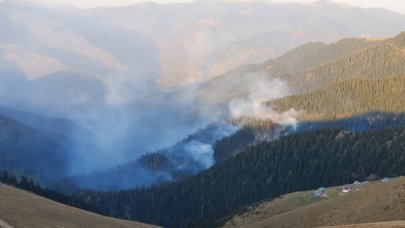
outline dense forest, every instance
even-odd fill
[[[286,193],[342,184],[376,177],[405,175],[405,116],[405,88],[405,32],[396,37],[380,41],[369,41],[362,39],[347,39],[328,45],[317,43],[305,45],[264,64],[250,67],[260,73],[264,68],[272,75],[288,81],[300,94],[268,102],[278,111],[285,111],[292,108],[305,111],[304,121],[293,127],[280,126],[269,121],[241,120],[245,126],[229,137],[221,138],[234,130],[222,133],[223,126],[210,125],[172,146],[143,156],[137,160],[103,172],[65,178],[52,187],[63,189],[66,195],[40,187],[36,181],[48,183],[64,176],[68,151],[62,145],[31,128],[11,119],[0,116],[1,131],[0,136],[0,159],[1,169],[10,171],[13,175],[6,172],[1,173],[0,181],[60,202],[106,215],[171,227],[214,227],[220,225],[221,219],[248,205],[277,197]],[[213,146],[216,165],[202,172],[208,166],[194,159],[190,149],[194,144]],[[151,182],[133,183],[143,178]],[[30,174],[34,181],[20,175]],[[107,190],[98,193],[89,189]],[[88,190],[76,190],[82,186]],[[132,190],[109,191],[108,190],[128,189]],[[131,188],[138,185],[143,187]]]
[[[0,116],[0,161],[1,169],[7,170],[18,175],[26,175],[35,178],[36,181],[43,183],[50,183],[63,177],[66,173],[68,157],[68,151],[64,146],[46,136],[40,132],[24,124],[3,116]]]
[[[290,86],[291,93],[296,94],[302,94],[314,91],[345,80],[354,79],[380,79],[390,77],[396,77],[405,76],[405,57],[404,53],[405,45],[405,32],[404,32],[395,37],[384,39],[344,39],[331,44],[315,43],[306,44],[292,50],[277,58],[269,60],[261,64],[252,64],[239,67],[219,77],[213,79],[203,84],[197,91],[197,95],[202,101],[207,100],[216,104],[224,104],[236,97],[244,97],[248,96],[253,82],[276,79],[280,79],[286,82]]]
[[[358,49],[352,49],[353,51],[345,55],[335,55],[335,47],[332,45],[324,49],[325,55],[329,54],[338,57],[333,59],[329,58],[325,58],[328,62],[318,61],[317,64],[297,72],[282,74],[271,74],[271,65],[265,67],[270,70],[270,74],[285,80],[300,93],[309,92],[344,80],[357,78],[370,79],[374,79],[405,75],[405,57],[404,53],[405,45],[405,32],[393,38],[380,41],[365,41],[374,43],[369,46],[360,45]],[[310,55],[302,58],[310,57]]]
[[[51,188],[68,193],[81,188],[103,191],[130,189],[139,186],[147,187],[152,185],[181,179],[185,177],[193,175],[204,169],[209,168],[203,159],[196,159],[194,149],[201,147],[212,149],[216,141],[229,134],[233,133],[237,128],[230,124],[214,123],[216,124],[210,124],[198,130],[184,139],[169,147],[152,152],[148,152],[141,156],[135,160],[101,171],[88,174],[69,176],[53,184]],[[209,158],[212,160],[212,153]]]
[[[219,77],[215,78],[204,84],[198,89],[197,94],[203,101],[208,100],[214,103],[225,103],[230,101],[236,97],[243,97],[248,95],[251,88],[251,83],[257,81],[263,80],[263,73],[266,72],[266,78],[279,78],[286,81],[292,85],[297,92],[307,92],[317,88],[308,83],[307,71],[329,63],[333,62],[350,54],[364,49],[368,49],[380,45],[381,41],[368,41],[361,39],[349,38],[328,45],[320,42],[305,44],[292,50],[281,56],[267,61],[261,64],[251,64],[241,66]]]
[[[245,125],[235,133],[222,139],[217,141],[214,148],[214,157],[217,163],[234,156],[239,153],[244,152],[248,146],[252,146],[264,141],[269,142],[282,136],[290,134],[323,129],[342,129],[357,132],[361,132],[369,130],[392,128],[405,127],[405,113],[399,113],[371,112],[345,118],[330,120],[303,121],[294,126],[283,126],[275,124],[270,125],[267,120],[264,122],[266,126],[271,126],[270,128],[257,126],[264,126],[263,124]]]
[[[219,162],[223,161],[228,158],[235,155],[243,150],[244,150],[256,140],[256,132],[254,128],[248,127],[244,127],[239,130],[230,136],[225,137],[219,140],[215,143],[214,149],[215,153],[214,154],[214,158],[216,162]]]
[[[301,72],[304,70],[312,68],[335,60],[360,50],[374,47],[378,45],[379,41],[366,41],[365,39],[347,38],[331,44],[317,43],[313,43],[305,44],[288,52],[281,56],[266,62],[264,64],[272,75],[288,75]]]
[[[242,153],[192,177],[188,177],[183,180],[154,187],[115,192],[99,193],[88,191],[79,191],[72,196],[76,199],[82,199],[101,213],[121,218],[138,220],[149,223],[163,225],[167,227],[188,227],[203,226],[210,227],[215,226],[218,218],[246,205],[275,197],[290,192],[312,189],[322,186],[333,186],[378,176],[396,176],[405,174],[405,129],[388,129],[371,131],[363,133],[356,133],[344,130],[321,130],[289,135],[269,143],[265,142],[247,149],[246,153]]]
[[[405,112],[405,81],[405,77],[395,77],[384,79],[353,79],[345,81],[332,85],[320,90],[306,94],[299,94],[267,102],[272,104],[275,109],[279,111],[285,111],[294,108],[305,112],[303,120],[333,120],[371,112],[376,112],[399,113]]]

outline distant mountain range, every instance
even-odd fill
[[[158,58],[153,56],[155,52],[153,43],[137,32],[130,32],[102,24],[97,21],[84,16],[80,10],[69,8],[60,8],[59,10],[42,6],[29,1],[18,1],[1,1],[0,16],[0,60],[2,85],[0,87],[0,93],[3,105],[26,106],[30,108],[58,114],[81,112],[88,109],[88,104],[95,105],[107,102],[115,102],[123,98],[116,94],[126,90],[120,80],[126,79],[125,86],[137,88],[137,92],[141,92],[141,87],[145,87],[145,92],[159,75],[159,65]]]
[[[220,75],[240,65],[251,63],[260,63],[270,58],[279,56],[289,50],[307,42],[321,41],[327,43],[336,41],[347,37],[374,36],[381,37],[390,36],[405,29],[405,25],[401,22],[405,16],[380,9],[365,9],[327,1],[319,1],[312,4],[278,4],[273,2],[259,1],[194,1],[196,2],[164,5],[149,3],[138,4],[131,7],[124,7],[112,9],[94,9],[87,12],[92,18],[100,20],[104,24],[135,31],[139,31],[154,42],[159,50],[159,57],[161,65],[161,76],[157,83],[162,86],[170,86],[187,85]]]
[[[0,17],[0,60],[2,84],[0,88],[0,96],[7,100],[6,104],[29,104],[56,112],[79,111],[86,108],[88,104],[136,100],[143,99],[135,94],[150,94],[154,89],[156,84],[163,87],[190,85],[221,75],[243,64],[258,63],[277,56],[308,42],[320,41],[328,43],[347,37],[384,37],[394,35],[405,28],[403,15],[380,9],[365,9],[323,1],[310,4],[280,4],[256,1],[249,2],[197,1],[190,3],[168,4],[142,3],[128,7],[100,8],[85,10],[63,7],[50,8],[29,1],[17,0],[6,0],[1,2]],[[13,92],[7,88],[20,88]]]
[[[89,158],[78,161],[82,166],[90,161],[96,151],[101,160],[86,168],[91,170],[108,168],[138,157],[147,151],[154,151],[173,144],[211,122],[228,118],[226,112],[230,100],[248,95],[251,84],[245,82],[258,76],[265,78],[280,78],[293,88],[275,98],[300,92],[293,79],[300,80],[311,67],[367,47],[372,48],[380,42],[361,40],[344,40],[334,44],[313,43],[292,49],[308,42],[333,42],[346,37],[383,37],[392,36],[405,29],[404,15],[380,9],[365,9],[323,1],[310,4],[281,4],[259,1],[239,2],[217,1],[197,1],[189,3],[169,4],[144,3],[126,7],[81,10],[69,7],[51,7],[30,1],[18,0],[5,0],[0,3],[0,106],[9,109],[28,111],[52,119],[69,119],[81,129],[74,134],[77,140],[83,140],[95,145],[96,150],[86,146],[79,149]],[[320,88],[325,82],[317,81],[318,85],[300,86],[307,91]],[[302,59],[300,54],[313,53],[311,59],[298,64]],[[152,125],[160,131],[151,130]],[[219,109],[212,104],[220,104]],[[275,58],[287,52],[283,57]]]
[[[173,227],[217,227],[244,207],[291,192],[341,184],[373,177],[405,175],[405,31],[405,15],[379,9],[365,9],[323,0],[310,4],[282,4],[265,1],[199,1],[171,4],[142,3],[127,7],[79,9],[64,6],[56,7],[23,0],[0,0],[0,168],[19,178],[24,175],[45,186],[67,194],[61,196],[68,205],[81,207],[105,215]],[[29,190],[40,188],[24,177],[19,181]],[[31,199],[27,196],[0,185],[0,191]],[[121,221],[99,219],[113,224]],[[54,206],[63,212],[71,210]],[[13,177],[10,182],[19,182]]]
[[[129,144],[111,144],[112,147],[102,148],[105,137],[110,137],[71,121],[60,119],[45,118],[32,113],[3,108],[0,112],[3,116],[4,122],[1,146],[4,154],[4,165],[18,174],[30,175],[44,183],[58,184],[54,187],[61,189],[67,185],[74,189],[82,187],[97,189],[125,189],[140,185],[146,186],[162,182],[179,179],[196,173],[245,150],[248,146],[275,139],[292,132],[300,132],[328,127],[356,130],[364,130],[376,128],[390,128],[393,124],[403,125],[404,105],[401,98],[404,97],[405,56],[404,33],[397,36],[380,40],[366,39],[345,39],[328,45],[321,43],[309,43],[292,50],[284,55],[260,64],[242,66],[226,74],[196,86],[196,93],[205,104],[217,103],[223,106],[235,98],[247,96],[251,86],[250,82],[263,78],[279,78],[287,83],[295,95],[269,100],[265,103],[277,112],[284,112],[294,108],[300,112],[298,118],[301,122],[293,130],[267,120],[257,120],[242,122],[249,127],[224,139],[220,139],[234,132],[225,130],[229,125],[214,125],[196,133],[174,145],[161,150],[133,150],[140,147],[137,140],[147,141],[141,138],[133,139],[134,128],[123,137],[123,141],[131,139]],[[50,164],[31,164],[29,171],[24,162],[31,159],[38,150],[50,154],[38,157],[47,158]],[[111,148],[123,151],[127,160],[119,160],[119,156],[115,156],[116,162],[107,164],[101,163],[109,157]],[[64,167],[52,177],[45,178],[46,170],[57,167]],[[21,137],[14,129],[29,135],[35,135],[36,140]],[[20,153],[27,153],[21,161],[13,157],[14,150]],[[145,153],[149,151],[156,151],[138,159],[135,154]],[[170,94],[180,97],[185,91],[180,90]],[[56,180],[74,173],[72,178],[61,181]],[[10,142],[18,142],[16,147],[11,149]],[[103,171],[91,173],[101,166]],[[153,141],[157,140],[155,134],[151,131]],[[115,121],[117,116],[105,121]],[[94,154],[99,154],[98,159],[94,159]],[[82,176],[80,172],[91,172]]]

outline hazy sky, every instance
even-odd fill
[[[44,1],[54,3],[62,3],[71,5],[82,8],[86,8],[100,6],[118,6],[131,4],[146,1],[144,0],[41,0]],[[354,5],[365,7],[378,7],[388,9],[395,11],[400,12],[405,14],[405,0],[333,0],[339,2],[345,2]],[[192,0],[152,0],[155,2],[163,3],[184,2],[188,2]],[[281,2],[312,2],[316,0],[275,0]],[[242,0],[235,0],[240,1]]]

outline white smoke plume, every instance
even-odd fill
[[[199,141],[195,140],[191,141],[191,142],[184,146],[185,151],[196,161],[200,162],[204,169],[206,169],[210,167],[214,164],[214,160],[213,153],[214,155],[214,150],[211,144],[203,143]]]
[[[249,75],[250,81],[248,85],[248,91],[249,95],[245,98],[239,98],[232,100],[229,104],[229,111],[232,119],[249,118],[253,118],[259,120],[271,120],[272,122],[284,125],[296,125],[299,113],[293,109],[286,112],[280,113],[276,111],[265,102],[275,99],[284,97],[292,94],[290,88],[287,83],[279,79],[271,79],[266,72],[261,72],[259,73],[253,73]]]

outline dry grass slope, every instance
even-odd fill
[[[390,222],[371,223],[356,224],[350,225],[335,226],[331,226],[319,227],[320,228],[401,228],[405,227],[405,221],[392,221]]]
[[[235,216],[226,223],[225,227],[308,227],[339,226],[343,228],[350,227],[405,227],[405,222],[388,222],[405,220],[405,177],[401,177],[394,179],[387,183],[378,182],[363,186],[357,191],[343,195],[338,194],[338,188],[334,188],[328,189],[328,196],[321,200],[311,201],[305,199],[311,192],[305,192],[295,193],[283,196],[273,201],[265,203],[256,208],[250,210],[244,214]],[[381,225],[380,222],[386,222]]]
[[[60,228],[87,228],[91,227],[106,228],[112,227],[115,228],[148,228],[153,226],[136,222],[122,220],[106,217],[64,205],[44,198],[15,188],[6,185],[0,184],[0,220],[14,228],[26,227],[35,228],[57,227]],[[0,227],[2,226],[0,222]]]

